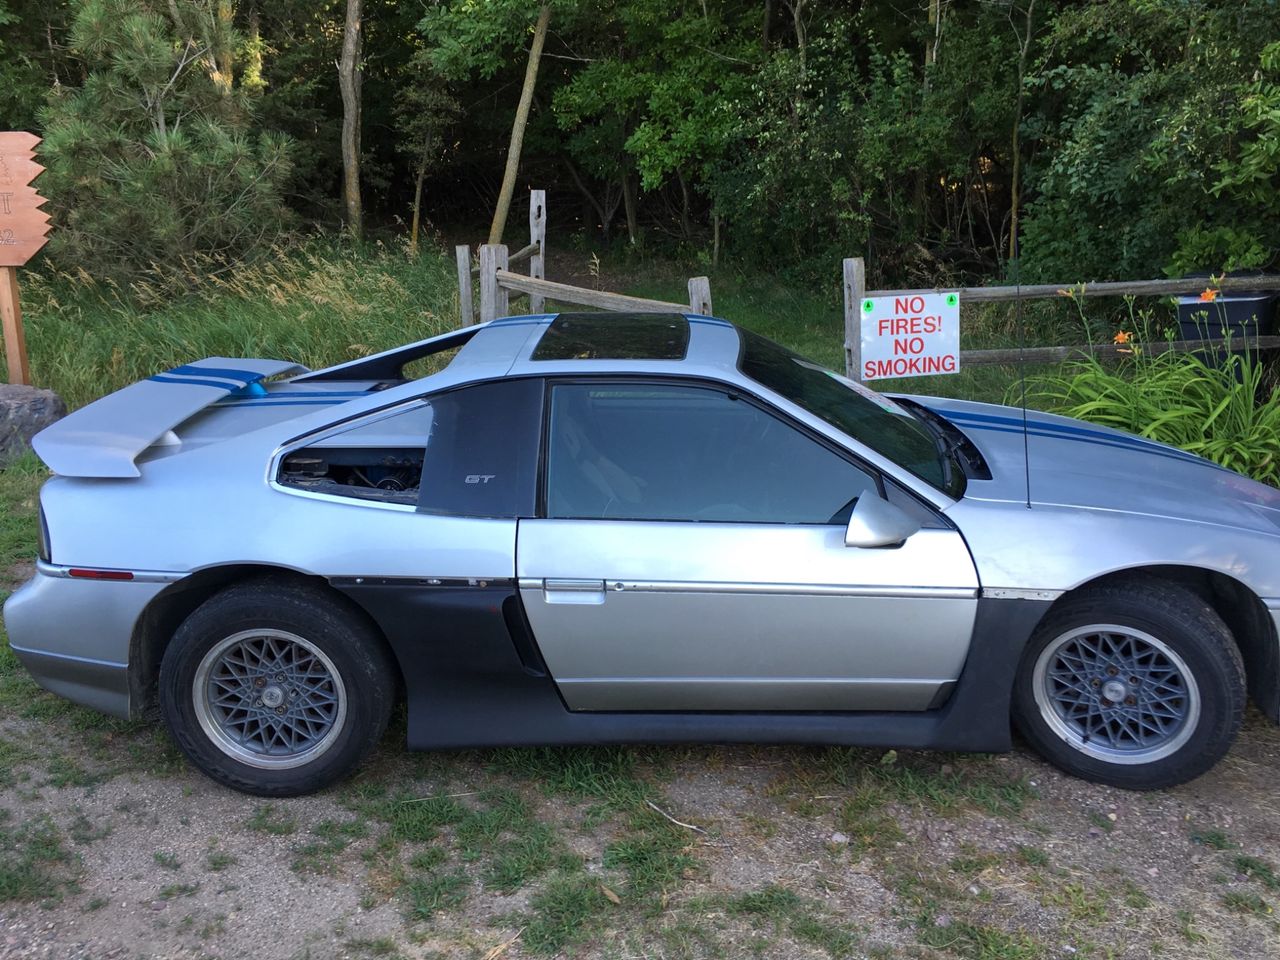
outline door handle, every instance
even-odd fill
[[[545,603],[597,604],[603,603],[605,599],[605,588],[603,580],[566,579],[545,579],[543,582]]]

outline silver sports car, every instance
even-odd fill
[[[280,796],[320,789],[350,771],[381,737],[398,697],[407,701],[408,746],[421,749],[492,745],[696,741],[796,742],[989,751],[1009,750],[1013,726],[1050,761],[1076,776],[1138,790],[1171,786],[1206,772],[1232,745],[1249,693],[1267,718],[1280,722],[1280,492],[1173,448],[1061,417],[969,402],[879,395],[732,324],[705,316],[562,314],[503,318],[313,373],[288,361],[211,358],[157,374],[79,410],[35,437],[34,448],[56,475],[42,488],[39,566],[3,610],[13,650],[44,687],[115,716],[136,716],[156,701],[180,748],[208,775],[241,791]],[[408,368],[419,360],[438,371],[416,379]]]

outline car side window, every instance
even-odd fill
[[[540,380],[513,380],[481,384],[448,391],[324,437],[284,457],[278,479],[287,487],[366,501],[415,505],[419,511],[447,515],[498,517],[533,516],[536,494],[536,470],[543,390]]]
[[[550,518],[618,519],[807,524],[844,524],[858,495],[877,488],[874,477],[777,416],[725,390],[698,386],[622,383],[556,384],[551,392],[546,483],[546,512]]]

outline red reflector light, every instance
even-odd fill
[[[128,581],[133,580],[134,575],[131,571],[90,569],[80,568],[69,568],[68,573],[70,577],[77,578],[117,581]]]

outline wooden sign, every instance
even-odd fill
[[[7,364],[10,383],[28,384],[30,380],[22,322],[16,268],[24,265],[46,243],[49,230],[49,216],[38,208],[46,202],[30,183],[45,169],[35,161],[35,148],[41,140],[30,132],[0,132],[0,319],[2,323]]]
[[[34,160],[34,148],[41,141],[33,135],[25,132],[0,132],[0,267],[21,267],[46,243],[49,216],[38,208],[46,202],[30,183],[45,169]]]

